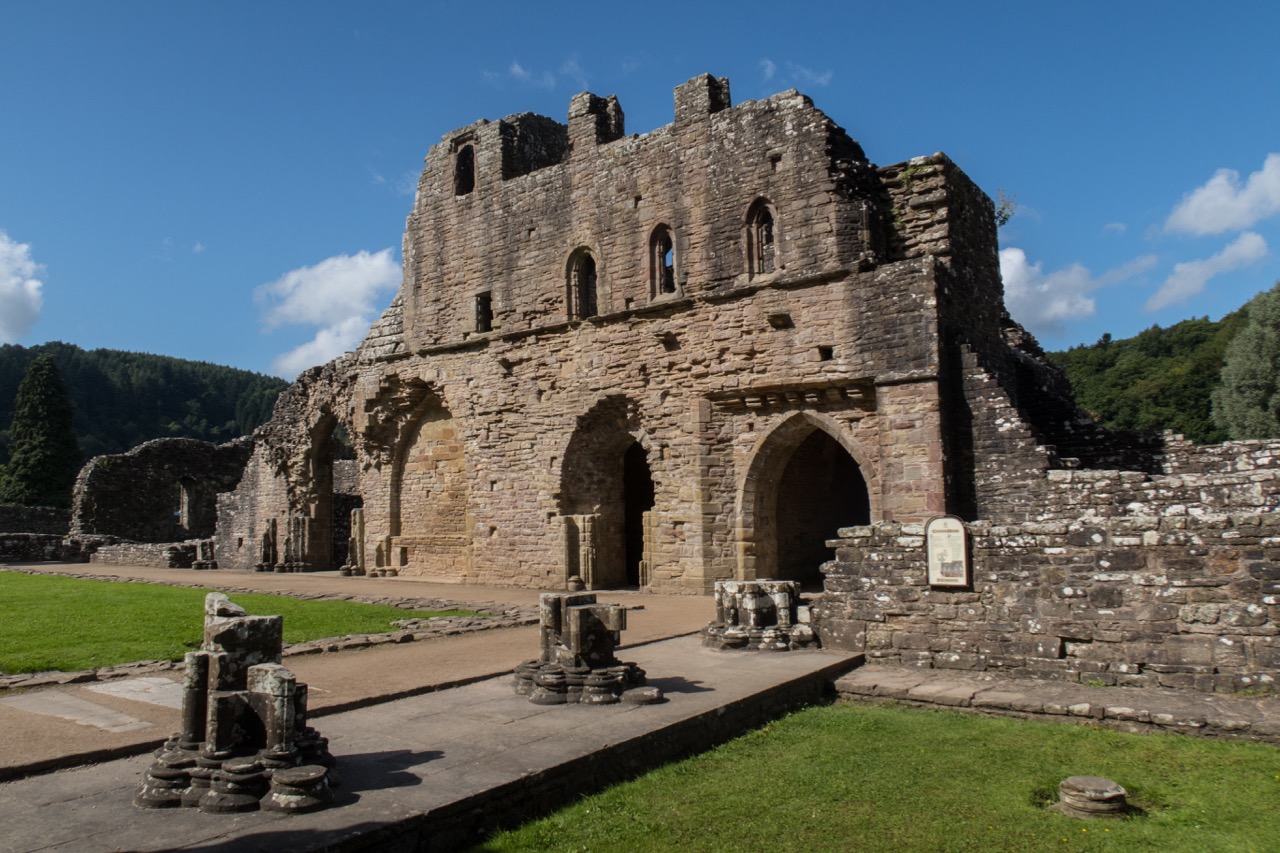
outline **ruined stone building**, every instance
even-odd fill
[[[251,567],[267,519],[306,516],[307,561],[318,568],[343,562],[333,533],[332,434],[340,425],[354,442],[366,534],[365,553],[408,574],[445,580],[558,587],[576,573],[592,588],[628,585],[706,593],[716,578],[775,576],[815,579],[838,527],[884,520],[918,520],[955,508],[972,515],[1007,500],[974,488],[972,426],[947,418],[943,399],[963,397],[961,360],[981,356],[1008,370],[991,203],[942,155],[879,170],[844,131],[796,91],[731,107],[727,81],[703,75],[676,89],[675,123],[641,136],[626,136],[618,100],[579,94],[570,105],[568,125],[528,113],[461,128],[430,150],[404,237],[404,280],[399,294],[356,354],[303,375],[279,405],[236,492],[221,502],[217,553],[222,566]]]
[[[702,594],[718,579],[791,578],[827,590],[814,618],[822,640],[913,663],[1110,679],[1186,675],[1210,690],[1273,671],[1280,573],[1261,567],[1280,554],[1271,517],[1279,499],[1276,447],[1198,448],[1164,439],[1105,433],[1076,411],[1066,382],[1004,310],[992,202],[942,153],[877,167],[843,129],[796,91],[733,106],[727,80],[702,75],[676,88],[674,123],[629,137],[618,100],[585,93],[572,98],[567,125],[532,113],[476,123],[447,134],[429,151],[403,241],[404,276],[400,291],[357,351],[304,374],[282,395],[271,421],[258,430],[238,484],[217,497],[216,558],[222,568],[252,569],[288,550],[291,564],[318,569],[356,562],[429,579],[563,589],[574,575],[591,588],[629,586]],[[966,590],[934,590],[924,580],[918,523],[945,513],[972,523],[974,581]],[[348,522],[353,506],[364,516],[350,554]]]

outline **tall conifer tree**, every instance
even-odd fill
[[[53,360],[42,354],[30,364],[17,391],[10,441],[10,460],[0,481],[0,504],[70,507],[72,487],[82,463],[82,456],[73,428],[73,410],[63,381]]]

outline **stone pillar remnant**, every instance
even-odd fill
[[[249,616],[222,593],[210,593],[205,600],[204,639],[200,650],[186,654],[181,730],[168,739],[148,771],[134,805],[145,808],[192,806],[209,813],[243,812],[263,808],[294,812],[317,810],[332,802],[331,787],[337,784],[335,761],[324,738],[307,725],[307,687],[281,664],[282,620],[280,616]]]
[[[620,605],[599,604],[594,593],[543,593],[540,597],[540,658],[520,664],[515,671],[515,691],[537,704],[613,704],[620,700],[644,704],[662,701],[662,691],[655,687],[645,687],[645,672],[633,663],[619,661],[614,654],[626,625],[626,608]]]
[[[785,650],[818,645],[818,639],[809,624],[809,608],[800,604],[800,587],[797,581],[776,580],[732,581],[715,581],[714,595],[716,618],[702,632],[704,646],[720,649]]]

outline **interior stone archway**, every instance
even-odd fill
[[[821,586],[820,566],[833,556],[825,541],[835,538],[840,527],[869,523],[878,512],[876,480],[855,442],[828,418],[810,413],[797,413],[775,427],[755,449],[739,497],[739,577],[797,580],[811,589]]]
[[[608,397],[596,404],[578,423],[565,451],[559,500],[574,552],[566,555],[570,573],[580,574],[590,589],[636,586],[642,581],[641,565],[646,551],[644,515],[653,508],[655,490],[643,433],[639,426],[634,405],[622,397]]]

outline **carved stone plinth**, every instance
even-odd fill
[[[752,581],[716,581],[714,595],[716,618],[702,632],[704,646],[719,649],[743,649],[779,651],[818,645],[818,640],[808,622],[808,609],[800,604],[800,590],[798,582],[781,580],[756,580]]]
[[[626,609],[619,605],[600,605],[593,593],[542,593],[540,601],[541,643],[540,658],[521,663],[514,672],[514,690],[536,704],[576,704],[601,705],[629,701],[645,704],[662,701],[663,697],[659,688],[645,687],[645,672],[633,663],[618,661],[614,654],[626,625]]]
[[[337,779],[327,741],[307,725],[307,685],[298,683],[293,673],[281,665],[282,619],[278,616],[250,616],[218,592],[206,596],[204,639],[200,650],[187,654],[183,689],[182,726],[157,753],[134,804],[143,808],[196,807],[207,813],[236,813],[266,807],[264,798],[281,791],[281,803],[295,803],[296,795],[306,800],[305,807],[270,806],[285,811],[314,810],[330,802]],[[324,782],[276,782],[277,776],[306,767],[305,780],[319,772]]]

